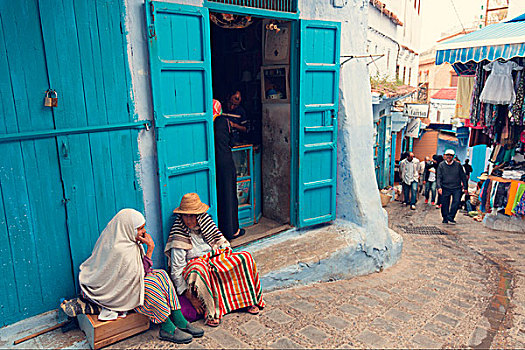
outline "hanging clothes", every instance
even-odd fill
[[[478,145],[485,145],[490,146],[491,144],[491,139],[484,133],[482,129],[471,128],[470,132],[469,143],[469,147],[472,147]]]
[[[512,210],[514,206],[515,196],[516,198],[518,187],[519,187],[519,183],[515,181],[514,180],[511,184],[509,191],[509,197],[508,195],[507,205],[505,208],[505,214],[510,216],[511,214],[512,216]]]
[[[518,204],[515,209],[515,214],[519,216],[525,216],[525,193],[523,193],[521,198]]]
[[[480,99],[482,102],[496,104],[510,104],[515,102],[516,96],[514,90],[512,75],[512,70],[520,70],[524,68],[512,61],[503,62],[497,61],[493,61],[484,67],[484,69],[491,72],[480,95]]]
[[[511,212],[515,214],[516,213],[516,209],[522,197],[525,192],[525,184],[521,183],[520,183],[516,192],[516,194]]]
[[[507,206],[508,193],[511,183],[509,182],[499,182],[498,185],[496,194],[494,200],[494,208],[503,208]]]
[[[464,119],[468,119],[470,116],[471,102],[471,98],[475,83],[475,76],[460,76],[458,80],[458,85],[456,98],[456,102],[455,117]]]

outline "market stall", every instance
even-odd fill
[[[446,62],[451,63],[459,76],[456,104],[455,116],[465,120],[465,125],[470,128],[469,147],[485,145],[491,149],[487,169],[483,166],[490,176],[483,181],[479,196],[480,204],[480,211],[491,215],[485,216],[484,223],[496,229],[509,229],[508,222],[517,223],[517,230],[525,229],[525,138],[525,14],[514,19],[488,26],[482,29],[445,42],[437,48],[436,65]]]

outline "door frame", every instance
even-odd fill
[[[260,18],[286,20],[291,22],[290,49],[290,62],[289,66],[290,82],[290,119],[291,141],[291,157],[290,172],[291,176],[290,183],[290,220],[292,225],[298,227],[298,178],[296,174],[298,167],[298,152],[299,102],[299,88],[300,84],[299,69],[299,40],[300,28],[299,11],[293,14],[289,13],[230,5],[223,4],[205,1],[203,7],[207,7],[209,11],[242,15],[247,15]]]

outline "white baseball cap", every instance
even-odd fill
[[[455,153],[454,150],[450,149],[447,149],[444,154],[447,155],[453,155],[454,157]]]

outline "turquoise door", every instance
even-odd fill
[[[0,246],[2,261],[0,269],[4,281],[0,285],[0,326],[58,307],[60,298],[75,297],[78,267],[89,255],[101,231],[116,212],[126,206],[143,210],[142,194],[135,175],[137,159],[137,132],[144,125],[134,121],[129,106],[130,87],[125,40],[122,28],[123,3],[118,0],[99,2],[87,0],[58,3],[48,0],[2,2],[0,6],[0,48],[4,54],[0,55],[0,141],[0,151],[3,156],[0,165]],[[57,108],[43,107],[44,93],[50,87],[58,91],[59,99]]]
[[[335,219],[336,211],[336,197],[337,135],[337,119],[339,92],[340,23],[335,22],[313,21],[301,20],[300,29],[300,65],[298,141],[298,191],[297,218],[299,227],[303,227],[330,221]]]
[[[215,217],[216,209],[216,202],[212,107],[211,59],[208,10],[204,8],[157,2],[150,2],[146,8],[148,29],[152,89],[156,131],[161,205],[161,214],[164,238],[166,239],[173,220],[172,211],[178,206],[183,195],[189,192],[197,192],[202,200],[210,206],[209,213]]]

